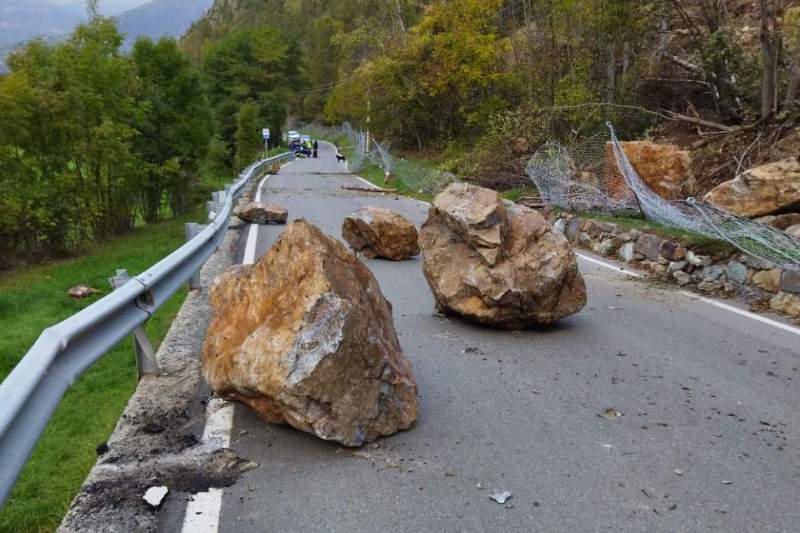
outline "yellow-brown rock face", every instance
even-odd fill
[[[709,192],[705,197],[705,201],[720,209],[744,217],[757,217],[777,213],[800,206],[800,161],[796,158],[790,158],[750,169],[734,179],[720,184]]]
[[[452,185],[437,197],[420,232],[420,241],[423,257],[423,270],[441,312],[457,315],[485,325],[508,329],[519,329],[538,324],[547,324],[580,311],[586,303],[586,287],[578,269],[576,259],[565,238],[555,233],[540,214],[523,206],[503,201],[495,191],[461,183]]]
[[[365,257],[372,258],[379,257],[397,261],[408,259],[419,254],[418,233],[415,225],[398,213],[388,209],[372,207],[365,207],[347,216],[342,224],[342,235],[354,251],[362,253]]]
[[[660,144],[647,141],[621,142],[624,153],[643,182],[661,197],[670,200],[684,199],[692,185],[690,169],[691,160],[689,152],[674,145]],[[610,168],[614,169],[614,175],[619,173],[616,163],[616,159],[610,143],[607,147],[607,155]],[[613,189],[617,187],[622,187],[627,191],[627,186],[621,176],[610,184],[612,196],[619,197]]]
[[[338,242],[326,236],[317,228],[301,220],[291,224],[269,252],[255,265],[237,268],[215,280],[210,294],[215,316],[208,330],[202,355],[204,376],[214,392],[249,406],[267,421],[287,424],[327,440],[334,440],[348,446],[355,446],[412,427],[417,415],[417,387],[408,361],[401,350],[393,324],[391,306],[383,296],[377,282],[369,270]]]

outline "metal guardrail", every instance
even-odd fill
[[[134,277],[100,300],[60,323],[46,329],[0,386],[0,506],[5,503],[15,483],[63,396],[75,380],[113,347],[144,324],[179,288],[192,278],[218,248],[225,236],[235,201],[249,180],[270,164],[292,156],[286,153],[254,163],[243,171],[236,182],[214,195],[214,201],[209,204],[209,217],[214,220],[184,245],[144,272]]]

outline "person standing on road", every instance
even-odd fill
[[[319,145],[318,140],[314,140],[313,145],[313,158],[318,158],[318,151]]]

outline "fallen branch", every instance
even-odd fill
[[[714,129],[725,132],[733,132],[742,129],[742,127],[729,126],[699,118],[686,115],[671,111],[666,111],[667,114],[671,120],[676,120],[701,126]]]

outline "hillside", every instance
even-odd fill
[[[144,36],[156,39],[163,37],[179,37],[187,31],[194,21],[198,20],[212,4],[214,0],[155,0],[129,10],[116,17],[121,31],[129,36],[127,41],[129,45],[136,37]]]

